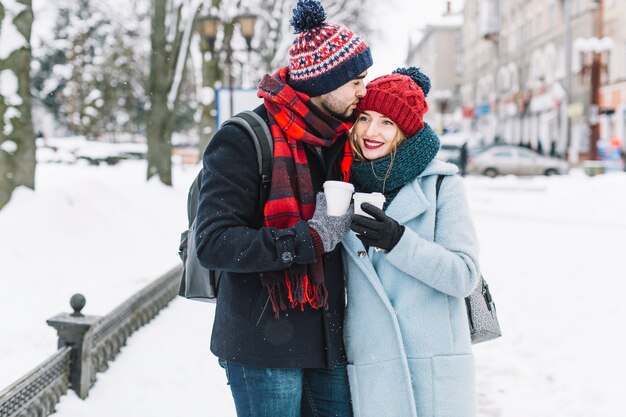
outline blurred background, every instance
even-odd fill
[[[321,0],[330,21],[348,25],[371,45],[374,62],[366,81],[405,65],[420,67],[432,80],[427,121],[440,134],[442,146],[437,157],[460,166],[481,247],[481,267],[498,308],[504,337],[475,347],[479,416],[514,417],[624,417],[626,409],[621,398],[626,387],[626,339],[623,262],[626,227],[626,175],[624,168],[626,124],[626,2],[615,0],[387,0]],[[8,388],[56,351],[57,337],[45,320],[69,309],[68,300],[78,291],[87,297],[86,314],[103,316],[180,262],[177,254],[180,233],[187,229],[187,190],[201,167],[201,154],[219,125],[233,114],[259,105],[255,87],[262,76],[284,66],[293,35],[289,23],[296,0],[0,0],[0,416]],[[124,346],[121,355],[100,375],[86,402],[70,391],[56,405],[59,416],[235,416],[223,373],[208,348],[214,306],[177,299]]]

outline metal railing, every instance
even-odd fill
[[[74,313],[62,313],[46,321],[57,330],[59,338],[59,350],[39,366],[16,382],[0,392],[0,417],[45,417],[53,413],[60,397],[66,393],[68,388],[74,390],[80,398],[85,399],[91,386],[95,383],[97,373],[106,370],[110,361],[114,359],[130,335],[153,318],[177,295],[182,266],[178,266],[169,271],[136,293],[104,317],[86,316],[80,313],[86,302],[81,295],[73,295],[71,303]]]

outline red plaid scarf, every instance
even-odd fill
[[[274,154],[270,195],[264,209],[265,226],[281,229],[290,228],[299,221],[311,219],[314,213],[316,197],[312,183],[304,143],[328,148],[349,131],[351,124],[313,110],[308,95],[294,90],[286,84],[287,68],[282,68],[272,76],[266,75],[259,85],[258,96],[264,99],[264,104],[268,112],[269,126],[274,142]],[[302,310],[307,303],[314,308],[327,308],[327,292],[324,282],[323,264],[321,258],[315,264],[305,265],[293,264],[289,270],[263,274],[262,283],[268,290],[274,313],[277,318],[280,309],[285,310],[284,291],[293,309],[299,304]],[[353,157],[347,141],[340,167],[345,181],[349,179],[350,165]]]

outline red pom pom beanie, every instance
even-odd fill
[[[425,98],[430,88],[430,82],[427,76],[416,68],[412,67],[405,69],[399,69],[390,74],[379,77],[366,84],[367,94],[360,101],[356,109],[358,113],[369,110],[383,114],[391,119],[407,137],[413,136],[424,127],[423,117],[428,110],[428,105]]]

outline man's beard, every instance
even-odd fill
[[[353,123],[356,121],[356,110],[350,111],[350,107],[354,104],[352,103],[349,105],[342,111],[337,109],[333,102],[322,102],[322,107],[330,114],[340,120]],[[346,113],[351,112],[348,114]]]

